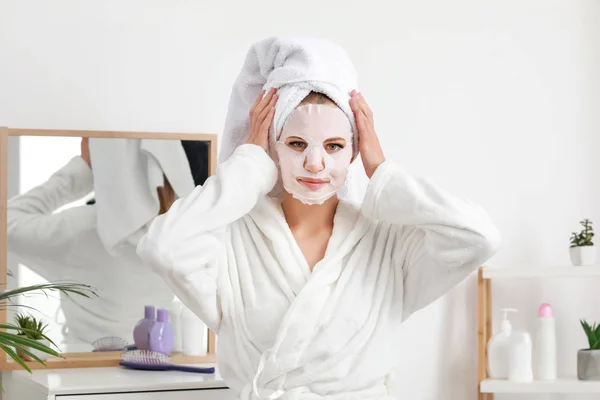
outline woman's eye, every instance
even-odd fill
[[[343,146],[339,144],[335,143],[329,143],[331,144],[327,144],[326,147],[328,151],[335,151],[343,149]]]
[[[305,148],[306,147],[306,143],[299,141],[292,141],[294,142],[289,142],[288,145],[294,148],[301,149]]]

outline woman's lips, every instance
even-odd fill
[[[302,177],[304,178],[297,178],[297,181],[302,185],[307,188],[311,190],[317,190],[327,185],[330,182],[327,180],[318,179],[310,178],[306,178]]]

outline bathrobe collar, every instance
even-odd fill
[[[264,374],[261,380],[268,381],[281,376],[301,366],[301,358],[304,352],[313,342],[319,323],[320,313],[314,311],[322,309],[330,298],[330,287],[340,276],[344,267],[343,260],[364,235],[369,226],[367,219],[363,217],[358,206],[347,200],[340,200],[335,214],[333,231],[326,250],[325,257],[315,265],[312,273],[287,223],[279,200],[266,197],[251,211],[250,216],[262,232],[273,244],[273,250],[289,283],[297,295],[284,317],[276,335],[274,344],[261,358],[261,365],[255,379]]]

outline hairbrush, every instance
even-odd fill
[[[215,374],[215,367],[196,367],[170,364],[168,355],[156,351],[142,350],[131,350],[123,353],[120,365],[127,368],[142,370],[152,370],[159,371],[172,370],[208,374]]]
[[[128,348],[127,343],[124,339],[119,337],[111,336],[109,337],[105,337],[98,339],[91,343],[94,352],[113,351],[120,351]]]

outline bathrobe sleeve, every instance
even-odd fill
[[[90,168],[82,158],[77,156],[56,172],[44,183],[26,192],[10,199],[7,206],[7,226],[8,250],[24,262],[28,260],[37,260],[41,262],[39,268],[31,267],[43,276],[47,276],[43,270],[44,260],[60,260],[68,254],[77,238],[81,225],[89,222],[93,215],[92,210],[88,207],[75,207],[59,212],[54,212],[59,208],[82,198],[93,190],[93,176]]]
[[[184,198],[177,200],[166,213],[154,219],[146,235],[140,241],[137,248],[138,255],[152,266],[155,271],[168,283],[177,297],[193,312],[197,315],[213,330],[218,332],[221,316],[217,292],[218,262],[225,259],[225,248],[227,237],[227,227],[250,212],[260,198],[270,192],[277,179],[277,166],[260,146],[245,144],[238,147],[230,158],[219,166],[215,174],[207,179],[203,186],[197,186],[191,194]]]
[[[450,194],[424,179],[415,179],[410,176],[398,165],[390,161],[384,161],[371,178],[363,204],[362,211],[365,216],[395,225],[391,231],[395,235],[392,256],[394,265],[401,270],[398,284],[402,285],[404,318],[442,296],[490,258],[498,249],[500,242],[500,234],[486,212],[480,207]]]

